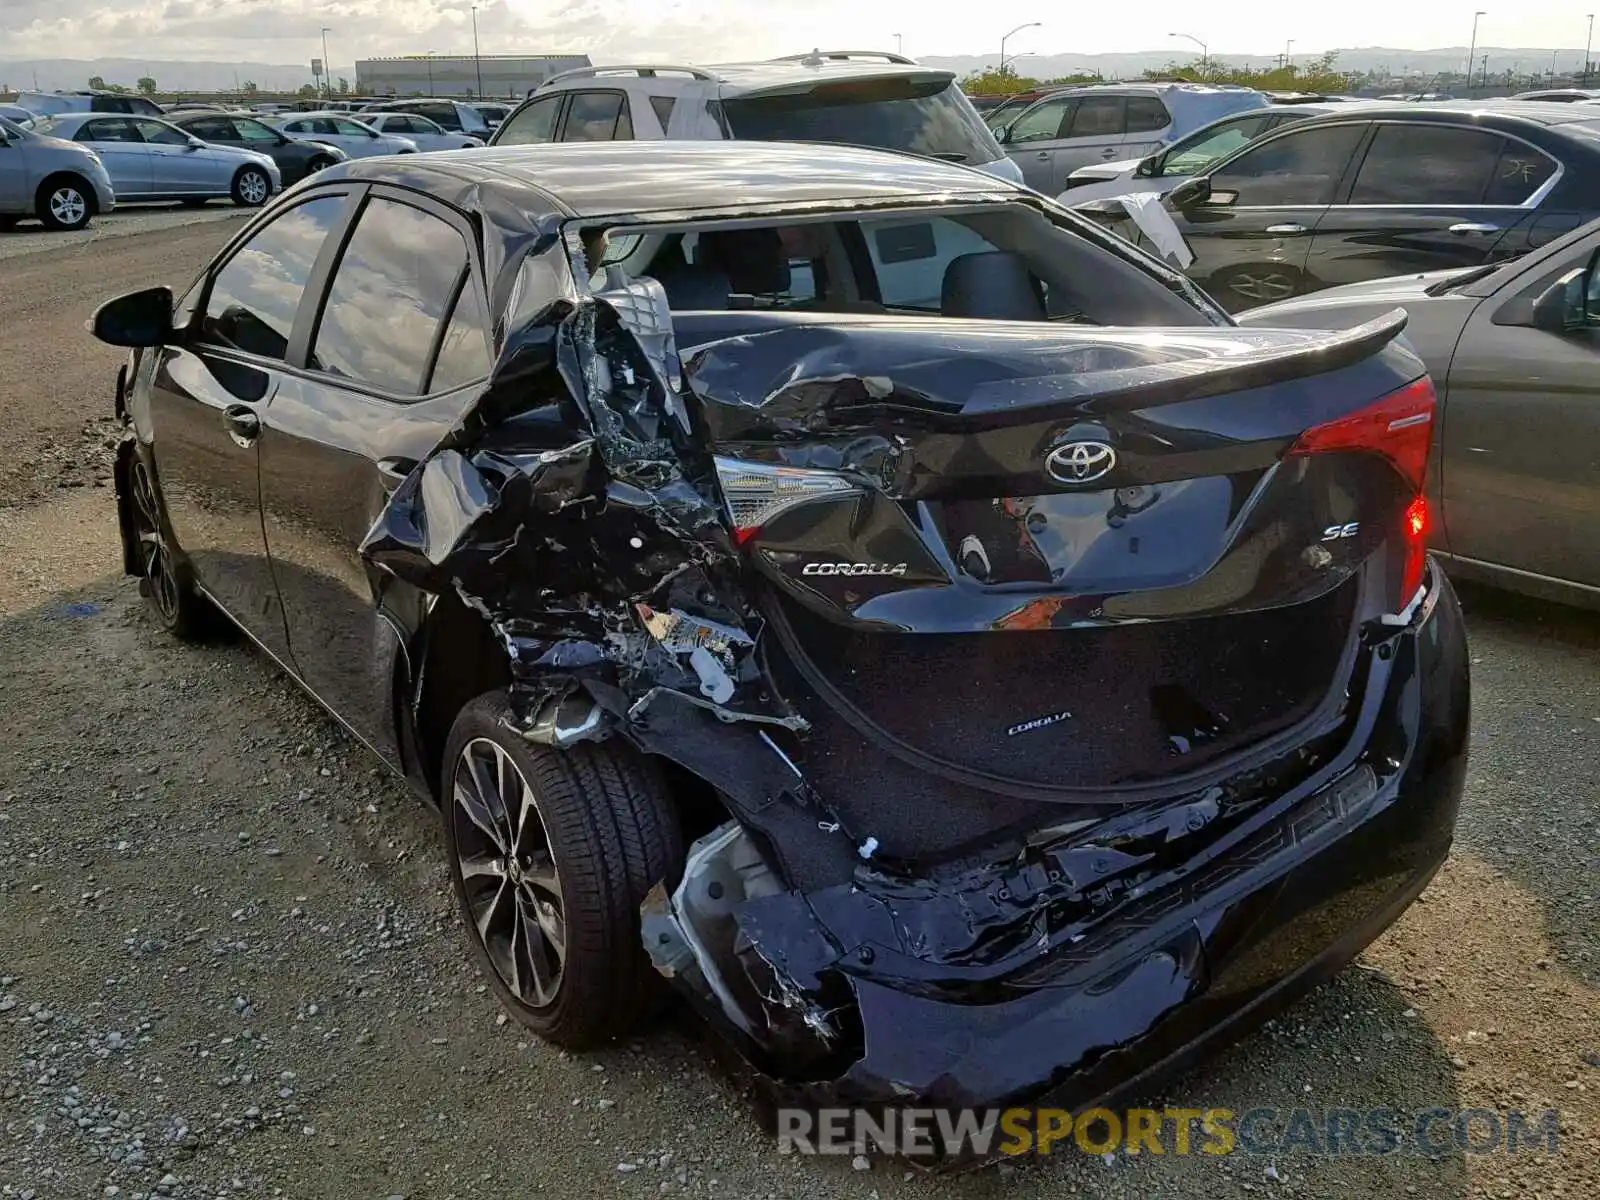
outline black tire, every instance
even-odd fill
[[[234,204],[240,207],[261,207],[271,196],[271,181],[265,169],[253,166],[244,166],[237,172],[232,182],[231,197]]]
[[[505,725],[510,709],[503,689],[476,697],[456,717],[445,747],[441,783],[441,814],[452,884],[476,962],[507,1013],[548,1041],[573,1050],[590,1048],[627,1033],[660,997],[661,982],[641,944],[639,906],[649,889],[663,879],[675,879],[683,858],[682,832],[661,776],[652,762],[618,739],[560,751],[528,743]],[[495,813],[482,797],[497,786],[514,800]],[[527,813],[519,833],[506,813],[514,806]],[[515,842],[514,855],[494,858],[505,842]],[[553,953],[553,930],[561,936],[562,953]],[[519,778],[498,774],[510,765]],[[532,797],[530,808],[515,797]]]
[[[128,469],[127,483],[131,531],[137,543],[140,572],[140,591],[151,614],[167,632],[182,641],[203,641],[216,633],[221,622],[216,608],[194,588],[188,565],[175,551],[161,496],[149,469],[139,454],[134,454]]]
[[[46,228],[59,231],[76,231],[86,227],[95,213],[95,201],[93,189],[80,176],[69,174],[48,177],[37,191],[35,199],[36,214]]]
[[[318,155],[310,160],[307,165],[307,174],[314,174],[327,168],[334,165],[335,161],[332,157],[324,155]]]
[[[20,220],[18,216],[10,214],[0,214],[0,232],[5,232],[14,229]]]

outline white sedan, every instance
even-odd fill
[[[412,113],[389,111],[361,115],[360,121],[380,133],[400,136],[414,142],[421,151],[477,148],[484,145],[483,140],[471,135],[449,131],[428,118]]]
[[[418,146],[414,140],[393,134],[381,133],[343,113],[331,112],[313,112],[266,119],[287,136],[301,140],[312,141],[336,146],[353,158],[418,152]]]

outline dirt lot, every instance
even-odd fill
[[[1562,1109],[1560,1153],[1250,1157],[1066,1156],[951,1180],[910,1179],[898,1165],[779,1158],[735,1084],[715,1069],[691,1022],[671,1015],[636,1041],[588,1057],[565,1056],[504,1023],[466,961],[431,818],[266,661],[240,643],[188,648],[159,637],[119,569],[99,426],[118,356],[88,340],[80,323],[101,297],[155,281],[183,284],[232,228],[215,222],[0,260],[8,316],[0,367],[0,657],[8,701],[0,718],[0,1197],[525,1197],[533,1195],[802,1197],[1288,1196],[1597,1197],[1600,1177],[1600,618],[1474,591],[1467,594],[1475,674],[1475,751],[1455,857],[1421,902],[1353,968],[1276,1023],[1150,1100],[1185,1107]]]

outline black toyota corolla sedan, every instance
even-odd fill
[[[159,623],[187,639],[225,615],[435,805],[471,951],[508,1012],[556,1044],[589,1047],[627,1031],[665,976],[790,1100],[979,1106],[1044,1098],[1078,1106],[1234,1036],[1345,963],[1403,911],[1446,857],[1463,780],[1469,696],[1461,615],[1448,583],[1424,555],[1434,392],[1394,313],[1338,333],[1241,329],[1181,276],[1034,193],[953,164],[876,151],[791,144],[620,143],[508,148],[340,164],[297,186],[241,231],[180,299],[159,288],[109,301],[93,320],[102,341],[136,348],[115,393],[126,428],[115,471],[125,557]]]

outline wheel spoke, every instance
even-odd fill
[[[528,859],[522,870],[522,878],[536,898],[552,900],[559,906],[562,902],[563,898],[558,874],[553,860],[547,852],[538,852]]]
[[[556,936],[552,937],[551,932],[537,906],[526,900],[524,905],[532,905],[532,911],[525,907],[520,909],[523,938],[523,952],[533,993],[533,1003],[543,1006],[550,1003],[555,997],[559,985],[564,957],[564,933],[558,919],[555,924]]]
[[[490,856],[464,855],[459,857],[459,861],[463,880],[469,881],[488,878],[506,879],[506,870],[502,858]]]
[[[454,795],[458,811],[465,815],[470,823],[504,856],[509,850],[493,816],[479,796],[458,777],[455,788]]]

